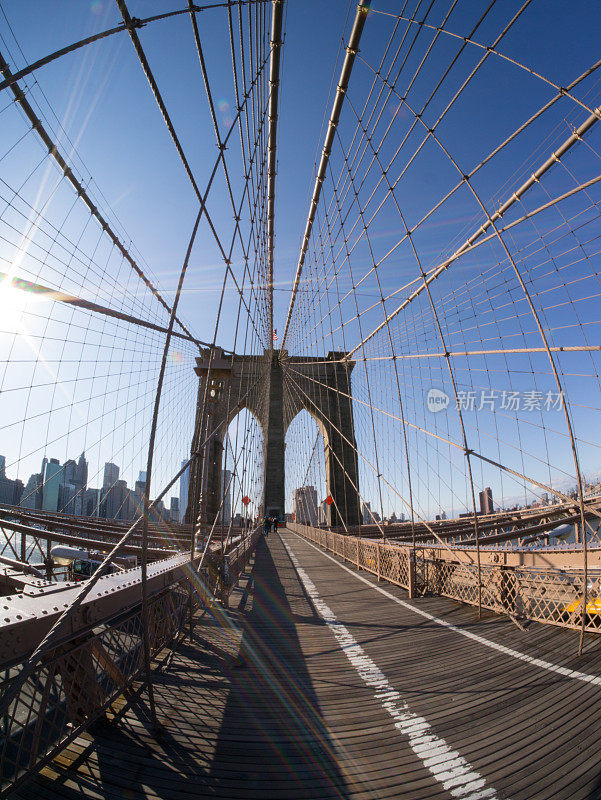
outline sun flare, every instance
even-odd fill
[[[6,333],[25,333],[25,313],[30,306],[34,303],[39,302],[40,298],[34,296],[30,293],[24,290],[14,287],[12,280],[8,277],[0,281],[0,331]]]

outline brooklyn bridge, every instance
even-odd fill
[[[2,1],[0,8],[0,796],[13,800],[225,798],[601,799],[598,725],[601,721],[601,170],[600,8],[585,0],[337,0],[313,5],[295,0],[160,0],[73,0],[52,4]]]

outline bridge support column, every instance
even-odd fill
[[[265,454],[265,487],[264,504],[265,514],[269,516],[277,516],[283,520],[285,512],[285,435],[283,407],[284,403],[283,374],[278,351],[274,351],[271,355],[271,364],[269,380],[269,392],[267,402],[267,420],[264,426],[265,438],[264,442]]]
[[[315,418],[323,437],[325,450],[326,491],[333,501],[327,511],[327,525],[334,528],[357,527],[360,522],[359,484],[353,409],[351,396],[351,375],[355,362],[345,359],[345,353],[331,351],[324,357],[289,356],[286,351],[281,351],[281,357],[284,368],[284,386],[287,397],[285,427],[289,425],[303,407]]]
[[[341,353],[330,353],[328,357],[333,363],[326,365],[325,376],[328,388],[320,393],[321,407],[327,433],[326,452],[326,476],[327,490],[334,501],[328,510],[327,524],[332,527],[351,527],[360,525],[360,516],[358,462],[354,429],[354,420],[351,396],[351,371],[354,365],[340,361]]]
[[[186,521],[191,523],[212,524],[220,509],[222,489],[222,477],[223,443],[227,432],[228,416],[232,402],[230,387],[232,373],[231,361],[225,357],[222,350],[216,348],[212,351],[205,351],[203,357],[197,359],[195,371],[200,378],[197,405],[195,431],[192,451],[198,451],[200,455],[191,471]]]
[[[262,356],[225,356],[219,347],[202,352],[195,369],[200,379],[193,451],[200,454],[191,473],[188,507],[186,521],[211,524],[219,512],[222,490],[223,444],[229,422],[244,406],[252,412],[262,428],[264,439],[264,484],[263,513],[283,519],[285,510],[285,436],[289,423],[303,407],[316,419],[323,436],[325,449],[326,492],[334,499],[327,512],[327,524],[333,528],[355,527],[360,524],[359,482],[350,377],[355,362],[345,359],[345,353],[331,352],[324,358],[290,357],[286,351],[266,350]]]

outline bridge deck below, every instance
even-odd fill
[[[574,657],[578,634],[533,624],[522,632],[511,621],[491,615],[479,621],[474,610],[436,597],[407,601],[406,593],[346,567],[289,531],[260,542],[255,558],[230,612],[200,617],[193,636],[178,647],[169,668],[156,674],[155,689],[163,730],[157,738],[151,734],[144,705],[139,698],[122,702],[119,723],[99,726],[92,736],[80,737],[33,783],[18,792],[20,798],[129,798],[315,798],[452,798],[476,800],[487,798],[601,798],[601,770],[598,747],[601,718],[601,679],[595,681],[601,649],[598,639],[588,640],[583,658]]]

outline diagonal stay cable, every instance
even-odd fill
[[[492,227],[494,231],[493,237],[497,237],[498,233],[495,224],[525,193],[539,182],[541,177],[555,165],[560,162],[562,157],[575,145],[581,140],[585,133],[593,127],[601,118],[601,108],[597,108],[595,112],[586,119],[573,134],[564,141],[546,160],[502,205],[499,209],[491,214],[489,219],[482,223],[451,256],[443,261],[437,266],[427,272],[424,282],[419,285],[412,294],[387,316],[386,320],[373,329],[349,354],[349,358],[383,328],[426,288],[434,280],[473,246],[475,242]],[[413,230],[409,229],[404,238],[409,238]]]
[[[64,303],[118,319],[133,324],[163,333],[167,333],[167,327],[125,313],[46,286],[26,280],[17,276],[12,276],[8,273],[0,272],[0,284],[9,281],[14,288],[50,301]],[[200,347],[205,347],[209,344],[179,331],[173,331],[172,336],[191,342]]]
[[[110,36],[127,30],[127,24],[122,24],[74,42],[30,64],[14,73],[8,78],[0,82],[0,92],[9,87],[19,80],[29,75],[52,62],[81,48],[106,38]],[[132,25],[137,28],[141,28],[151,23],[164,20],[185,14],[189,12],[189,7],[140,19],[132,17]],[[230,0],[226,2],[203,5],[192,4],[193,10],[198,13],[211,9],[270,2],[270,0]]]
[[[128,30],[137,55],[169,132],[175,147],[191,184],[200,204],[224,261],[227,261],[227,256],[207,209],[205,205],[207,192],[203,197],[199,188],[172,122],[159,88],[144,51],[128,10],[125,0],[116,0],[118,6]],[[220,149],[219,159],[223,158],[223,151]]]
[[[30,104],[17,82],[10,87],[15,99],[22,109],[34,129],[66,177],[104,231],[160,304],[170,313],[171,308],[151,282],[125,246],[98,209],[81,182],[76,177]],[[0,52],[0,71],[6,77],[11,77],[11,70]],[[190,339],[195,338],[178,317],[177,322]]]
[[[223,160],[227,142],[235,126],[238,117],[241,113],[242,108],[239,109],[221,146],[204,194],[201,194],[178,137],[149,64],[135,29],[131,25],[128,29],[137,54],[154,96],[195,193],[201,205],[201,213],[205,216],[226,266],[226,273],[229,272],[239,294],[241,290],[231,267],[231,251],[227,253],[215,228],[206,206],[206,201],[220,162]],[[125,22],[130,25],[131,17],[124,0],[116,0]],[[262,64],[258,65],[257,73],[251,87],[255,84],[263,70],[267,59],[265,59]],[[244,99],[243,107],[245,106],[251,94],[250,88]],[[239,220],[237,220],[234,237],[238,230]],[[250,313],[248,307],[246,313]]]
[[[353,27],[346,50],[346,54],[331,113],[321,159],[316,178],[300,254],[289,305],[281,347],[284,348],[294,307],[296,296],[300,282],[305,258],[309,243],[314,220],[321,193],[321,188],[326,176],[326,172],[336,131],[363,29],[369,9],[368,0],[360,0],[357,9]]]

